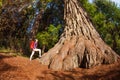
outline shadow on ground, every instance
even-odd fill
[[[120,78],[120,68],[119,68],[115,70],[113,69],[112,69],[106,72],[105,73],[103,69],[103,72],[102,69],[99,71],[91,73],[87,73],[89,72],[86,70],[76,70],[64,72],[55,71],[51,71],[47,70],[49,71],[45,71],[41,72],[44,74],[44,77],[39,77],[38,75],[37,79],[40,80],[49,80],[47,79],[52,80],[119,80]],[[120,67],[119,64],[118,67]]]
[[[9,65],[11,64],[5,63],[3,59],[7,58],[11,58],[15,56],[8,56],[0,54],[0,74],[2,74],[6,71],[13,71],[17,69],[17,67],[13,66]]]

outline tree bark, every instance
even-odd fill
[[[49,68],[56,70],[71,70],[71,69],[79,67],[88,68],[95,67],[93,66],[104,64],[108,64],[116,62],[120,57],[107,45],[104,42],[101,38],[97,31],[96,31],[87,14],[81,6],[79,6],[77,0],[64,0],[64,14],[65,26],[64,31],[61,36],[60,39],[56,45],[46,53],[44,54],[40,60],[41,63],[49,66]]]

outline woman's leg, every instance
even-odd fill
[[[39,57],[41,57],[41,49],[34,49],[34,51],[39,51]]]
[[[33,49],[30,57],[30,62],[32,59],[33,54],[34,56],[35,51]]]

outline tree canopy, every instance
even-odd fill
[[[0,42],[0,47],[10,48],[13,49],[17,48],[18,49],[28,50],[30,49],[26,49],[30,45],[24,46],[24,45],[28,44],[29,40],[28,36],[27,31],[26,31],[29,25],[29,24],[33,17],[35,12],[34,8],[29,5],[35,0],[0,0],[0,37],[1,35]],[[110,45],[117,53],[120,53],[120,21],[119,23],[120,17],[120,8],[113,2],[106,0],[94,0],[94,2],[93,3],[89,3],[88,0],[79,0],[81,6],[82,5],[88,13],[91,20],[94,24],[95,25],[97,30],[100,34],[100,35],[106,43]],[[59,38],[58,35],[60,35],[63,30],[64,22],[63,18],[64,16],[64,4],[62,0],[39,0],[39,5],[37,6],[42,13],[39,13],[39,15],[34,22],[39,23],[37,31],[37,33],[35,34],[40,41],[39,45],[48,44],[48,39],[40,36],[46,36],[46,37],[51,35],[49,31],[50,27],[49,29],[50,25],[56,26],[61,25],[61,28],[58,29],[60,29],[59,34],[57,32],[56,36],[53,36],[53,43],[51,40],[51,44],[47,45],[47,50],[51,48]],[[23,8],[22,8],[21,12],[17,11],[20,10],[22,6],[27,6]],[[55,31],[53,26],[53,31],[51,31],[56,33],[56,29]],[[44,46],[40,46],[41,48]],[[42,39],[44,38],[45,40]],[[16,42],[13,42],[14,41]]]

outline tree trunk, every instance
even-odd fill
[[[62,34],[60,39],[56,45],[46,53],[44,54],[40,60],[41,63],[49,66],[49,68],[56,70],[71,70],[71,69],[79,67],[88,68],[95,67],[93,66],[104,64],[108,64],[116,62],[120,57],[107,45],[104,42],[93,26],[87,15],[87,14],[83,9],[82,7],[78,6],[78,4],[77,0],[64,0],[64,12],[65,28],[63,34]]]
[[[46,46],[44,44],[42,47],[42,53],[46,52],[45,51]]]
[[[36,18],[35,16],[35,22],[32,28],[31,32],[31,36],[34,37],[35,37],[36,34],[38,30],[40,24],[39,21],[41,21],[42,17],[42,9],[39,14],[38,14]]]

